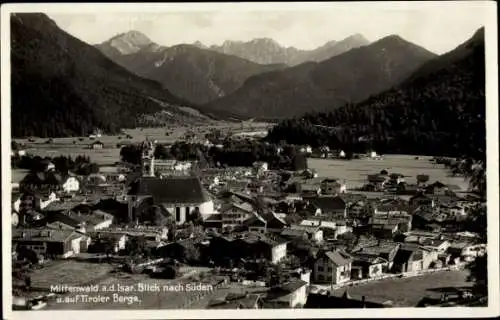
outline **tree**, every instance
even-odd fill
[[[125,251],[126,250],[130,256],[138,256],[142,255],[145,251],[146,245],[146,241],[144,236],[137,236],[133,237],[127,242]]]
[[[141,164],[142,158],[142,149],[140,146],[136,145],[127,145],[122,147],[120,151],[120,157],[123,162],[125,162],[133,164]]]
[[[189,220],[194,224],[192,225],[198,226],[203,225],[203,218],[200,211],[198,207],[196,207],[190,214]]]
[[[177,226],[175,222],[173,219],[169,219],[166,225],[168,229],[168,240],[172,242],[177,240]]]
[[[473,289],[474,292],[481,297],[486,297],[488,294],[488,278],[487,257],[486,253],[484,256],[480,256],[476,258],[473,262],[468,265],[467,267],[469,271],[468,281],[474,282]]]

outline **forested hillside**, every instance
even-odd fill
[[[213,114],[223,115],[241,118],[273,119],[288,118],[302,115],[309,111],[328,111],[349,103],[358,103],[372,95],[386,90],[399,83],[425,63],[436,57],[432,52],[407,41],[396,35],[392,35],[381,39],[369,45],[350,50],[319,63],[313,62],[307,62],[300,65],[282,70],[263,73],[249,78],[241,88],[230,94],[203,106],[204,110]]]
[[[464,154],[477,159],[485,159],[485,71],[484,28],[477,31],[472,38],[452,51],[424,65],[411,76],[403,84],[381,94],[373,96],[356,105],[349,105],[327,113],[313,113],[299,119],[285,120],[272,129],[268,138],[273,141],[285,140],[292,143],[308,143],[314,145],[328,144],[332,147],[337,147],[354,151],[364,151],[371,147],[381,153],[396,153],[442,155],[451,155],[458,156]]]
[[[71,36],[62,30],[50,19],[42,13],[24,13],[11,15],[11,83],[12,103],[11,107],[12,133],[13,137],[28,136],[54,137],[58,136],[87,135],[93,128],[99,128],[107,132],[115,132],[122,128],[137,126],[138,118],[142,115],[167,110],[173,114],[183,114],[176,106],[188,104],[162,88],[160,84],[132,74],[107,58],[95,48]],[[160,104],[151,98],[159,100]]]

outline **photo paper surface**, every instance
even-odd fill
[[[498,104],[496,3],[483,1],[441,2],[411,2],[96,4],[11,4],[2,6],[2,215],[4,312],[7,319],[50,318],[237,318],[454,317],[498,316]]]

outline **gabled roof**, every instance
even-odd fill
[[[143,177],[134,182],[128,194],[131,195],[137,195],[152,196],[155,203],[202,203],[207,201],[208,197],[203,187],[199,178],[190,176],[186,177],[182,176],[176,176],[172,177],[161,178],[151,177]]]
[[[308,234],[306,230],[302,230],[296,229],[285,228],[281,233],[280,235],[286,237],[302,237]]]
[[[286,221],[285,221],[276,214],[275,212],[271,211],[261,215],[263,219],[267,222],[267,226],[271,228],[278,228],[283,227],[287,225]]]
[[[303,225],[292,225],[289,227],[293,230],[297,230],[304,231],[308,233],[312,233],[316,232],[320,230],[320,228],[319,226]]]
[[[83,222],[79,220],[62,213],[54,212],[46,215],[46,219],[48,223],[57,222],[63,223],[64,224],[75,228],[79,227],[82,223]]]
[[[313,199],[311,199],[311,204],[316,207],[321,209],[322,211],[337,210],[343,210],[346,208],[346,204],[344,200],[342,198],[335,196],[336,197],[324,196],[320,196],[322,197],[317,197]]]
[[[35,241],[58,242],[63,242],[68,240],[72,238],[77,238],[85,235],[76,232],[72,230],[64,229],[38,228],[31,228],[21,229],[17,228],[12,230],[13,240],[22,241]]]
[[[352,257],[348,254],[345,252],[341,250],[336,250],[338,251],[328,251],[323,254],[335,265],[338,266],[343,266],[348,264],[352,262]]]
[[[362,253],[354,253],[353,255],[352,253],[353,260],[356,262],[363,262],[371,264],[375,264],[387,262],[387,260],[377,255]]]
[[[288,296],[294,293],[301,288],[307,285],[307,282],[304,281],[300,279],[295,279],[297,280],[290,281],[275,288],[272,288],[269,292],[266,300],[271,301],[279,301],[288,302],[289,300]]]

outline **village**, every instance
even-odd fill
[[[420,306],[471,305],[479,300],[453,278],[464,275],[466,266],[486,253],[486,241],[478,219],[485,218],[486,204],[484,199],[441,182],[423,171],[411,178],[386,168],[359,177],[365,180],[362,186],[353,186],[335,176],[323,176],[305,166],[295,166],[294,170],[277,168],[264,161],[254,161],[251,166],[201,166],[200,161],[181,161],[155,158],[158,141],[146,138],[140,145],[140,163],[137,167],[118,159],[113,171],[98,169],[60,172],[49,159],[43,159],[12,189],[12,246],[14,306],[21,309],[85,309],[130,307],[176,309],[336,308],[382,308]],[[81,298],[75,300],[69,286],[115,285],[137,291],[139,305],[128,299],[100,304]],[[326,147],[294,146],[296,153],[308,158],[333,158],[355,161],[361,157],[370,158],[378,165],[383,165],[385,159],[374,151],[364,155],[350,155],[341,150],[331,151]],[[383,287],[386,282],[403,288],[394,297],[362,292],[369,285]],[[416,282],[445,287],[448,277],[452,291],[412,292]],[[99,134],[91,137],[90,151],[103,149]],[[157,292],[136,289],[157,286],[168,289]],[[17,147],[12,157],[25,157],[27,152]],[[68,301],[74,299],[72,303],[57,303],[61,296]],[[225,146],[207,141],[219,149]],[[244,139],[240,133],[233,139]],[[398,296],[403,296],[403,302],[397,301]]]

